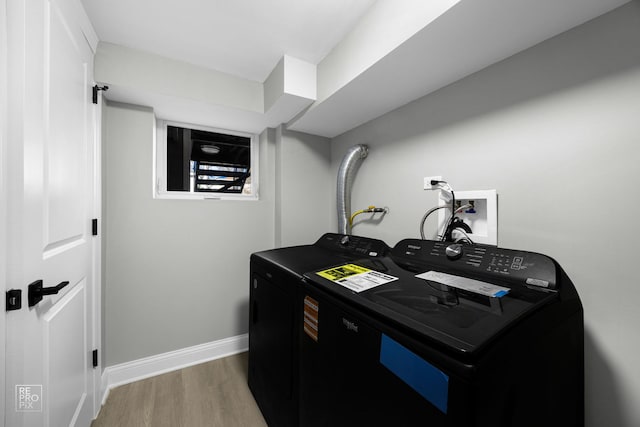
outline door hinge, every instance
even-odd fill
[[[98,350],[96,349],[94,349],[92,353],[93,366],[94,368],[98,367]]]
[[[21,297],[22,289],[12,289],[7,291],[6,292],[6,311],[10,311],[19,310],[22,305],[22,301]]]
[[[98,102],[98,92],[101,91],[105,91],[109,89],[109,87],[107,86],[102,86],[94,85],[93,88],[93,96],[92,98],[93,104],[97,104]]]
[[[98,219],[92,219],[92,234],[93,236],[97,236],[98,234]]]

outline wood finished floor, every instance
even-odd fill
[[[92,422],[92,427],[206,427],[263,427],[267,426],[247,385],[247,352],[212,361],[114,388],[110,393],[96,420]]]

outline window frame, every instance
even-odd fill
[[[259,158],[258,135],[250,133],[213,127],[156,118],[156,123],[154,127],[153,162],[153,199],[205,200],[259,200],[258,186],[259,168]],[[167,126],[172,126],[244,137],[250,138],[250,167],[251,173],[250,194],[242,194],[207,192],[197,192],[171,191],[167,190]]]

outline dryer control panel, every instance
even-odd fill
[[[387,244],[380,240],[359,236],[330,233],[326,233],[314,244],[316,246],[341,253],[346,253],[366,257],[381,257],[386,255],[390,249]]]
[[[557,276],[555,263],[550,257],[537,253],[500,248],[494,246],[477,244],[469,245],[438,241],[413,239],[406,239],[399,242],[391,251],[391,257],[398,263],[416,270],[441,267],[454,269],[458,271],[466,271],[471,274],[504,279],[526,285],[553,290],[557,289]]]

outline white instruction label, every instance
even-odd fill
[[[434,271],[430,271],[416,275],[417,279],[418,278],[443,284],[452,287],[491,297],[501,297],[507,294],[511,289],[476,280],[467,278]]]

